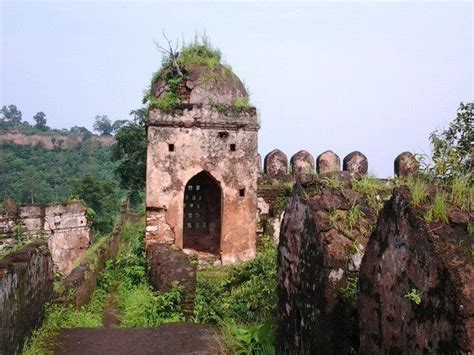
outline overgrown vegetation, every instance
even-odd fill
[[[194,41],[188,44],[183,43],[179,51],[177,48],[172,48],[171,42],[167,40],[169,48],[163,47],[157,44],[158,48],[164,53],[160,70],[153,75],[150,87],[144,96],[143,103],[148,103],[148,110],[152,108],[156,108],[163,112],[172,113],[178,106],[181,102],[181,95],[188,90],[185,85],[187,77],[193,66],[205,67],[206,71],[199,76],[200,84],[207,84],[211,81],[215,80],[220,76],[225,77],[233,72],[230,66],[222,63],[222,53],[218,48],[214,47],[206,34],[200,35],[196,34]],[[231,105],[236,109],[240,110],[249,108],[249,99],[248,96],[244,98],[234,98]],[[159,97],[156,97],[153,91],[154,84],[159,80],[163,80],[165,84],[164,91]],[[225,111],[219,103],[213,103],[218,111]],[[216,69],[220,66],[219,70]]]
[[[158,293],[153,291],[147,280],[147,261],[145,255],[143,235],[144,229],[143,224],[136,225],[126,222],[123,226],[121,233],[122,241],[117,259],[107,261],[107,265],[97,281],[97,286],[90,303],[82,307],[78,310],[71,306],[66,307],[55,304],[48,306],[44,323],[28,340],[24,348],[23,354],[52,354],[56,345],[55,339],[61,329],[84,327],[101,327],[106,300],[109,295],[116,292],[119,298],[120,326],[125,327],[154,327],[166,322],[185,320],[180,308],[183,289],[179,285],[175,285],[171,291],[166,293]],[[60,288],[56,283],[55,288]]]
[[[446,201],[448,196],[442,192],[437,194],[434,198],[432,203],[427,209],[424,214],[424,218],[427,223],[437,222],[448,223],[448,215]]]
[[[360,193],[365,195],[368,206],[375,211],[379,211],[382,207],[384,202],[390,198],[390,190],[389,186],[378,178],[371,176],[365,176],[359,179],[354,179],[352,182],[352,186],[353,190]]]
[[[109,292],[116,290],[119,298],[120,325],[126,327],[150,327],[157,326],[165,322],[185,320],[180,308],[183,291],[181,286],[175,285],[169,293],[157,293],[153,291],[147,280],[147,262],[144,245],[144,225],[134,226],[127,222],[122,228],[122,243],[117,257],[113,260],[108,261],[106,267],[98,283]]]
[[[461,102],[456,117],[450,124],[448,129],[435,131],[430,136],[430,140],[432,148],[432,164],[425,164],[425,171],[430,177],[444,181],[451,181],[456,178],[461,177],[467,178],[471,186],[474,182],[474,101],[466,104]]]
[[[78,310],[72,305],[66,307],[56,304],[51,304],[47,306],[45,319],[41,327],[33,332],[25,344],[22,354],[26,355],[49,354],[53,354],[56,344],[55,340],[61,329],[76,328],[81,327],[96,328],[102,326],[102,315],[104,308],[106,293],[102,287],[95,290],[90,303]]]
[[[73,195],[85,201],[97,213],[94,226],[100,233],[108,233],[111,229],[122,195],[113,172],[116,165],[110,158],[110,148],[98,147],[87,140],[72,150],[49,150],[40,146],[23,146],[6,143],[0,145],[0,201],[10,198],[18,204],[41,203],[53,203],[66,201]]]
[[[242,264],[223,267],[209,267],[198,272],[198,283],[195,308],[195,321],[218,325],[223,329],[224,343],[233,353],[247,354],[254,353],[264,353],[269,354],[273,353],[273,322],[276,303],[276,246],[269,238],[265,238],[262,249],[257,254],[254,260]]]

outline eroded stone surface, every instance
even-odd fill
[[[163,243],[155,243],[148,246],[147,251],[147,255],[150,267],[150,282],[154,289],[161,292],[165,292],[170,291],[173,283],[177,282],[184,287],[184,298],[182,304],[183,311],[190,317],[194,311],[194,300],[196,285],[196,276],[197,264],[191,262],[191,257],[180,249]]]
[[[42,322],[44,315],[45,304],[52,299],[53,291],[53,262],[45,242],[35,242],[24,247],[19,251],[11,254],[0,260],[0,354],[15,354],[20,350],[24,341]]]
[[[147,219],[146,242],[148,246],[156,242],[174,244],[180,248],[187,247],[185,239],[189,222],[194,229],[199,222],[199,229],[206,222],[205,228],[211,228],[216,216],[210,209],[203,213],[196,211],[190,212],[189,208],[204,207],[208,193],[196,189],[209,183],[217,187],[221,194],[220,233],[220,244],[215,246],[223,263],[227,264],[251,259],[255,256],[256,240],[256,194],[258,173],[256,163],[258,126],[254,109],[241,111],[229,109],[225,112],[219,111],[215,107],[203,105],[191,105],[178,110],[172,114],[165,113],[155,109],[150,111],[148,134],[147,173]],[[208,178],[204,184],[194,184],[191,191],[185,191],[191,180],[200,174],[205,174]],[[205,219],[206,213],[211,213],[213,218]],[[185,202],[186,194],[190,200]]]
[[[397,156],[394,162],[394,172],[396,176],[412,176],[417,174],[419,169],[419,163],[413,154],[409,152],[403,152]]]
[[[57,270],[65,273],[69,272],[74,264],[84,253],[89,246],[91,235],[91,231],[86,214],[86,207],[79,201],[63,204],[39,205],[27,205],[19,207],[15,212],[10,212],[10,216],[0,210],[0,227],[0,239],[5,238],[12,237],[13,229],[15,225],[22,225],[25,234],[44,237],[48,240],[48,245],[51,251],[54,264]]]
[[[282,176],[287,174],[288,166],[288,159],[286,155],[281,151],[277,149],[275,149],[269,153],[265,156],[264,163],[264,172],[268,175],[274,177]]]
[[[291,157],[290,162],[291,169],[293,174],[299,174],[303,173],[310,174],[314,172],[314,158],[310,153],[305,150],[301,150]]]
[[[330,150],[329,150],[324,152],[317,157],[316,164],[316,168],[318,173],[325,173],[329,172],[340,171],[340,160],[339,156],[332,151]]]
[[[380,216],[377,227],[368,244],[360,270],[360,289],[359,302],[361,339],[360,346],[360,354],[379,353],[438,353],[443,354],[468,353],[474,349],[474,268],[470,253],[473,247],[473,239],[466,234],[467,224],[448,225],[444,224],[425,225],[423,217],[423,211],[414,209],[410,200],[410,192],[405,186],[395,190],[393,197],[385,206]],[[406,296],[410,293],[420,296],[420,303],[417,304]]]
[[[183,68],[186,78],[181,84],[179,91],[182,103],[201,104],[208,104],[233,105],[236,100],[241,100],[248,97],[244,86],[240,80],[231,70],[219,64],[212,68],[204,65],[190,64]],[[168,87],[166,80],[160,79],[153,84],[153,92],[156,98],[160,98],[164,95]],[[166,72],[171,69],[165,69]]]
[[[358,274],[361,258],[371,230],[371,226],[375,224],[377,212],[367,205],[367,196],[351,190],[353,178],[346,171],[318,176],[307,176],[297,184],[289,201],[281,228],[278,252],[278,312],[277,329],[278,353],[287,354],[310,354],[314,353],[333,354],[343,354],[357,351],[359,338],[355,297],[343,297],[342,292]],[[344,218],[354,206],[358,206],[363,213],[363,217],[350,228]],[[328,178],[340,180],[341,188],[333,188],[325,185]]]
[[[367,174],[368,170],[368,161],[365,155],[358,151],[354,151],[346,156],[343,161],[343,170],[348,172],[352,174]]]

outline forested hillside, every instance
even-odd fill
[[[111,149],[92,145],[87,142],[71,150],[49,150],[39,146],[21,146],[7,143],[0,145],[0,200],[10,198],[19,203],[46,203],[64,201],[74,193],[74,183],[88,174],[99,180],[114,180],[114,169],[117,164],[111,161]]]

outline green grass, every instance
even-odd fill
[[[321,183],[326,187],[331,188],[337,190],[341,190],[343,189],[343,185],[339,178],[337,176],[334,176],[330,177],[326,177],[321,180]]]
[[[434,198],[433,202],[425,212],[424,218],[427,223],[437,222],[448,223],[447,205],[446,203],[447,199],[447,195],[442,192],[437,194]]]
[[[351,230],[356,226],[363,217],[364,215],[359,206],[355,202],[347,212],[346,215],[346,220],[348,225]]]
[[[179,94],[174,92],[168,91],[160,98],[150,97],[149,100],[149,108],[155,108],[168,113],[173,112],[173,111],[180,103],[181,102]]]
[[[469,236],[474,236],[474,223],[470,221],[467,226],[467,232]]]
[[[143,234],[144,230],[144,224],[134,225],[127,221],[122,227],[121,233],[122,241],[117,258],[113,260],[108,260],[105,269],[99,277],[96,289],[89,303],[78,310],[71,306],[66,307],[55,304],[47,307],[45,319],[42,326],[28,339],[23,352],[25,354],[52,354],[55,346],[55,339],[60,329],[82,327],[101,327],[105,304],[108,295],[112,292],[117,292],[119,297],[120,322],[122,327],[151,327],[167,322],[184,320],[180,307],[183,288],[176,284],[170,292],[162,293],[153,292],[146,277],[147,263],[145,255]]]
[[[250,107],[249,98],[247,95],[246,97],[242,98],[233,98],[232,101],[232,105],[235,109],[242,110],[246,109]]]
[[[387,187],[384,182],[377,178],[372,176],[365,176],[359,179],[353,179],[352,183],[352,187],[354,191],[361,193],[365,195],[374,195],[379,194],[387,190]]]
[[[201,37],[196,36],[194,42],[188,45],[182,46],[178,60],[179,64],[184,66],[191,64],[193,64],[205,66],[212,70],[218,65],[220,64],[222,55],[221,51],[213,46],[210,41],[206,35],[199,36]]]
[[[426,203],[428,196],[428,191],[427,182],[423,178],[419,177],[417,178],[411,178],[401,179],[400,182],[407,185],[410,189],[411,197],[412,202],[415,207],[419,207]]]
[[[469,180],[465,177],[456,177],[452,182],[451,188],[450,203],[455,206],[464,211],[470,211],[474,206],[474,187],[469,185]]]
[[[263,249],[258,252],[255,259],[245,263],[223,267],[210,267],[198,271],[198,278],[195,307],[195,321],[213,324],[220,324],[225,321],[231,321],[237,324],[244,324],[248,325],[265,322],[270,318],[276,305],[276,247],[270,239],[265,239]]]
[[[329,215],[329,222],[331,226],[337,229],[341,226],[348,226],[350,230],[353,230],[359,223],[364,216],[363,212],[361,210],[359,205],[354,202],[350,209],[346,211],[340,210],[336,210],[332,211]]]
[[[378,178],[371,176],[365,176],[359,179],[353,179],[352,184],[353,190],[364,195],[366,199],[368,206],[373,210],[377,212],[383,207],[384,202],[390,198],[390,186],[389,186]]]
[[[45,319],[41,327],[34,331],[32,335],[27,340],[24,346],[22,354],[26,355],[41,354],[52,354],[56,345],[55,341],[56,337],[61,329],[65,329],[82,327],[95,328],[102,326],[102,316],[104,309],[106,292],[102,289],[98,288],[93,295],[90,303],[77,310],[73,305],[66,307],[60,305],[54,304],[47,306]]]

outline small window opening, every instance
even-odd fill
[[[174,144],[168,144],[169,152],[174,152],[175,148]]]
[[[222,132],[218,132],[218,135],[220,139],[224,139],[228,138],[229,134],[229,133],[225,131],[220,131]]]
[[[230,150],[232,151],[236,151],[236,144],[230,144]]]
[[[239,195],[240,197],[244,197],[245,195],[245,189],[240,189],[239,191]]]

